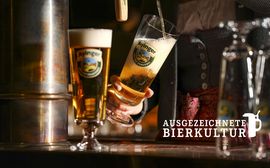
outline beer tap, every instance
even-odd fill
[[[128,0],[115,0],[115,10],[116,20],[120,22],[127,21],[128,17]]]

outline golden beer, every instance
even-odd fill
[[[109,71],[110,63],[110,54],[112,34],[112,30],[106,29],[73,29],[69,31],[70,43],[70,64],[72,87],[73,99],[73,105],[75,112],[75,119],[80,120],[87,120],[90,122],[97,122],[105,120],[106,116],[106,106],[107,88]]]
[[[135,38],[133,44],[120,75],[122,90],[120,91],[115,90],[116,96],[124,102],[131,105],[136,105],[140,103],[144,97],[146,89],[147,89],[155,78],[160,69],[175,43],[176,39],[172,37],[168,37],[156,39],[146,38]]]

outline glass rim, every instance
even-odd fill
[[[113,32],[113,29],[105,28],[94,28],[88,27],[90,28],[70,28],[69,27],[68,32],[83,31],[91,31],[89,30],[94,31],[92,30],[96,31],[94,30],[98,31],[97,30],[107,31],[110,32],[108,31]]]
[[[171,30],[175,30],[175,33],[166,32],[165,30],[165,34],[171,36],[171,37],[175,37],[175,38],[179,37],[180,33],[179,34],[176,30],[176,25],[172,22],[164,18],[163,19],[164,23],[166,23],[170,25],[171,26]],[[153,14],[146,14],[142,16],[144,17],[142,18],[147,18],[151,17],[156,19],[157,18],[161,19],[160,18],[160,16]],[[162,33],[163,33],[161,29],[156,27],[152,24],[148,21],[150,20],[146,20],[147,24],[151,26],[153,28],[157,30]],[[165,25],[165,29],[166,31],[166,27]]]

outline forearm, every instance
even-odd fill
[[[263,14],[270,14],[270,0],[236,0],[236,2],[238,2],[248,8],[254,11],[255,12]]]

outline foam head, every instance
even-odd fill
[[[111,48],[112,38],[112,30],[110,29],[98,29],[90,28],[87,28],[83,29],[70,29],[69,32],[70,47],[96,47],[107,48]]]

